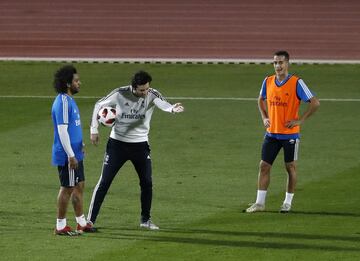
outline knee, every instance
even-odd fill
[[[152,189],[152,180],[150,179],[143,179],[145,180],[140,181],[140,187],[143,189]]]
[[[107,191],[109,188],[112,182],[110,181],[101,180],[98,186],[98,190],[101,191]]]
[[[73,193],[71,197],[71,200],[73,204],[76,204],[80,202],[80,197],[77,193]]]
[[[260,173],[263,174],[267,174],[269,173],[271,168],[271,164],[268,163],[262,160],[261,160],[259,165]]]
[[[296,165],[294,161],[293,162],[285,163],[285,166],[288,173],[291,174],[296,172]]]
[[[72,194],[74,190],[71,186],[71,188],[65,187],[61,187],[60,189],[60,193],[58,193],[62,196],[66,197],[70,197]]]

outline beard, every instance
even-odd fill
[[[73,87],[70,87],[70,91],[72,95],[73,95],[79,92],[79,89],[75,87],[71,86]]]

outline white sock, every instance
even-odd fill
[[[268,192],[265,190],[259,190],[258,189],[257,194],[256,204],[265,205],[266,193]]]
[[[290,193],[286,192],[286,196],[284,202],[282,203],[286,204],[290,204],[290,205],[292,204],[292,200],[294,195],[294,193]]]
[[[78,217],[76,217],[76,221],[80,226],[85,227],[87,223],[85,217],[84,213],[83,215],[82,215]]]
[[[66,218],[62,219],[57,219],[56,225],[56,229],[59,230],[60,230],[64,229],[67,223],[66,222]]]

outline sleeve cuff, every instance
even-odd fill
[[[98,133],[98,128],[94,127],[90,127],[90,134],[98,134],[99,132]]]

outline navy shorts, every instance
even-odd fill
[[[58,166],[59,177],[60,183],[62,187],[73,187],[77,185],[80,182],[85,180],[84,173],[83,161],[79,161],[78,164],[78,168],[76,169],[71,169],[68,167],[68,163],[66,162],[65,166]]]
[[[299,139],[290,139],[282,140],[274,138],[267,136],[265,136],[264,141],[262,147],[262,160],[272,165],[282,147],[284,151],[284,161],[287,163],[298,160]]]

